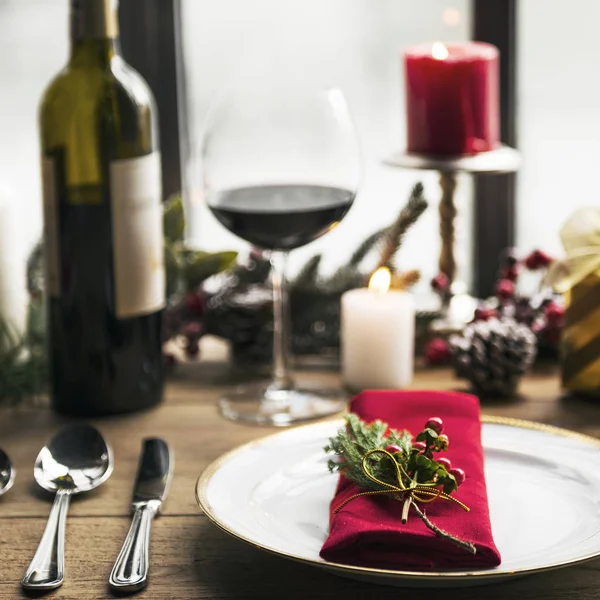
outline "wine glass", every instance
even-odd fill
[[[361,174],[361,157],[356,131],[345,97],[339,89],[320,89],[301,87],[281,87],[258,90],[231,90],[223,94],[210,113],[202,144],[203,183],[208,206],[222,225],[257,248],[268,251],[272,270],[274,335],[272,380],[267,384],[241,387],[218,401],[221,413],[230,420],[283,426],[335,413],[344,408],[346,397],[342,390],[300,387],[294,384],[289,365],[289,321],[285,276],[288,252],[309,243],[333,229],[350,209],[356,195]]]

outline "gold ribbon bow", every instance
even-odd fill
[[[374,490],[362,492],[354,495],[347,499],[333,511],[336,514],[349,503],[359,497],[364,496],[384,494],[396,494],[399,500],[407,500],[425,503],[433,501],[439,498],[445,500],[453,502],[468,512],[470,509],[464,504],[455,498],[435,487],[436,483],[424,484],[417,484],[407,487],[404,485],[402,477],[410,478],[403,468],[395,459],[392,454],[383,449],[372,449],[363,455],[362,464],[362,468],[364,473],[370,480],[387,489],[381,490]],[[391,461],[395,468],[397,484],[393,484],[380,480],[371,473],[368,466],[368,458],[376,453],[386,455]],[[403,522],[407,521],[403,514]]]
[[[560,231],[560,237],[566,253],[566,258],[551,264],[545,280],[559,293],[563,293],[571,289],[590,274],[600,269],[600,208],[587,207],[577,210],[567,221]]]

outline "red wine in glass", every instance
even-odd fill
[[[258,248],[270,250],[291,250],[309,243],[335,227],[351,207],[355,194],[348,190],[334,187],[297,184],[299,185],[271,185],[237,188],[215,193],[209,199],[209,205],[216,218],[230,231]]]

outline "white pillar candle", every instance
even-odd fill
[[[18,206],[16,202],[6,190],[0,187],[0,320],[9,324],[16,334],[20,336],[24,333],[26,325],[28,306],[28,296],[26,288],[26,258],[23,243],[23,231],[20,225]]]
[[[384,268],[378,270],[373,276],[368,288],[352,290],[343,295],[341,301],[341,343],[342,371],[344,382],[350,387],[357,390],[368,389],[400,389],[408,386],[413,378],[415,322],[415,312],[412,294],[405,291],[389,290],[390,280],[390,271]]]

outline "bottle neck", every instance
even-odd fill
[[[88,64],[108,65],[113,57],[120,53],[118,22],[118,0],[71,0],[71,64]]]

